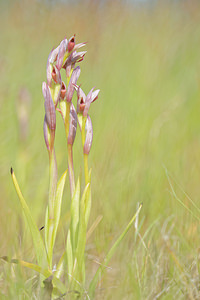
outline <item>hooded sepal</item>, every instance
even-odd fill
[[[89,154],[91,149],[93,138],[93,130],[92,123],[91,119],[89,115],[87,115],[87,117],[85,129],[86,133],[85,137],[84,150],[83,148],[84,154],[90,155]]]
[[[80,75],[80,73],[81,71],[79,66],[77,66],[73,71],[71,76],[67,90],[66,96],[66,100],[69,102],[73,101],[72,100],[73,95],[75,87],[73,86],[76,85],[78,79]]]
[[[77,116],[76,111],[73,104],[71,102],[70,111],[70,120],[69,127],[68,144],[74,145],[73,144],[75,139],[77,127]]]
[[[65,39],[61,41],[59,48],[58,56],[57,58],[56,67],[59,69],[57,70],[61,70],[62,66],[63,66],[63,62],[67,49],[69,43],[67,39]]]
[[[43,82],[42,89],[43,94],[45,101],[44,103],[45,107],[45,113],[44,130],[44,134],[45,140],[47,147],[50,151],[52,151],[54,144],[55,135],[56,125],[56,113],[54,104],[52,99],[50,90],[48,86],[45,82]],[[49,130],[49,134],[47,134],[47,129]],[[50,136],[50,140],[49,138],[48,136]],[[47,144],[47,140],[48,138],[48,142]]]
[[[93,88],[91,89],[87,96],[85,94],[80,87],[80,86],[75,85],[75,88],[77,92],[77,113],[79,114],[83,114],[84,117],[86,117],[88,113],[90,105],[93,102],[98,98],[98,93],[99,95],[100,90],[92,91],[95,89]]]

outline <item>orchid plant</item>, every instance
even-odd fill
[[[109,252],[100,266],[86,291],[85,257],[86,236],[91,208],[91,170],[88,166],[88,157],[92,146],[93,134],[92,122],[88,113],[91,103],[98,99],[99,91],[92,88],[86,96],[81,87],[77,83],[81,70],[79,65],[75,66],[84,59],[86,51],[76,52],[86,44],[84,43],[76,44],[74,35],[69,40],[65,39],[61,42],[59,46],[51,51],[48,57],[46,70],[47,74],[47,81],[42,83],[42,91],[44,99],[45,114],[43,127],[44,133],[44,138],[48,153],[49,159],[49,195],[44,228],[45,234],[43,239],[29,208],[22,194],[12,167],[11,172],[14,185],[16,190],[31,233],[34,247],[37,264],[29,263],[22,260],[10,259],[6,256],[1,258],[12,263],[17,263],[34,270],[40,274],[40,284],[44,291],[49,295],[50,299],[63,296],[71,292],[72,297],[82,297],[93,298],[98,282],[105,267],[114,253],[117,247],[131,226],[138,215],[141,208],[141,204],[136,213],[125,229],[111,248]],[[61,208],[65,183],[67,176],[67,171],[58,179],[56,152],[54,147],[56,130],[56,115],[57,111],[61,116],[64,123],[67,147],[68,175],[70,186],[71,203],[69,228],[66,234],[66,245],[61,254],[59,261],[55,262],[53,258],[54,247],[58,229],[61,213]],[[81,192],[80,176],[75,182],[73,156],[73,147],[77,129],[78,123],[81,133],[83,158],[84,164],[84,188]],[[77,102],[76,109],[72,102],[74,91],[77,95]],[[62,279],[61,274],[67,274],[68,280]],[[61,78],[61,69],[64,69],[65,78]]]

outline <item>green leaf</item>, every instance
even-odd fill
[[[69,281],[71,281],[71,278],[73,270],[73,253],[72,248],[71,237],[71,233],[69,228],[67,238],[66,250],[67,258],[68,273],[69,275]]]
[[[66,257],[66,252],[65,250],[59,261],[57,265],[56,270],[54,273],[54,275],[58,278],[60,278],[62,272],[64,268],[64,261]]]
[[[29,228],[30,229],[33,241],[35,252],[38,263],[42,268],[47,268],[48,264],[47,260],[47,256],[44,244],[38,228],[35,222],[24,198],[19,187],[18,183],[13,170],[11,168],[11,174],[14,185],[21,204],[22,208],[28,224]]]
[[[57,185],[56,194],[54,205],[54,213],[53,211],[54,218],[52,219],[50,219],[49,213],[49,209],[47,209],[46,218],[46,225],[47,227],[45,231],[45,238],[46,244],[48,251],[48,255],[50,263],[52,261],[53,251],[54,246],[57,232],[58,227],[60,218],[61,208],[63,192],[66,179],[67,171],[62,175]],[[48,246],[48,242],[49,240],[49,244]]]
[[[62,202],[63,192],[65,184],[67,172],[66,170],[60,179],[58,183],[57,188],[56,196],[54,210],[54,225],[52,239],[52,251],[54,246],[54,245],[56,237],[58,227],[60,219],[61,210],[61,206]]]
[[[125,229],[114,244],[104,259],[103,263],[102,264],[98,269],[91,282],[89,288],[89,294],[91,298],[93,298],[95,290],[96,287],[99,280],[100,275],[104,268],[105,268],[115,252],[120,243],[123,239],[131,227],[139,213],[142,207],[142,205],[141,203],[138,209]]]

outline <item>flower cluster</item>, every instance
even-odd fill
[[[86,51],[78,52],[76,51],[86,45],[85,43],[75,44],[75,35],[68,40],[64,39],[59,46],[51,51],[48,57],[46,70],[47,74],[47,83],[43,82],[42,89],[45,102],[44,135],[46,145],[50,156],[52,153],[54,146],[56,123],[56,110],[60,112],[64,121],[68,144],[73,145],[76,134],[77,124],[78,119],[81,131],[84,117],[86,123],[85,130],[85,134],[84,153],[89,154],[91,148],[93,132],[91,119],[88,115],[88,111],[91,103],[95,101],[98,98],[99,90],[93,91],[93,89],[89,92],[87,96],[85,94],[77,83],[81,71],[80,66],[76,66],[76,64],[83,60],[86,53]],[[75,109],[72,100],[74,92],[75,90],[77,93],[77,109]],[[62,67],[65,71],[66,77],[66,83],[61,77],[61,72]],[[76,117],[78,113],[79,118]]]

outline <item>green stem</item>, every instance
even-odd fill
[[[88,155],[86,154],[84,154],[84,168],[85,180],[85,184],[86,186],[89,182],[89,178],[88,163]],[[85,129],[87,117],[83,117],[82,122],[82,133],[81,131],[82,139],[82,145],[84,149],[84,147],[86,134],[85,133]]]
[[[66,138],[68,139],[69,132],[69,128],[70,114],[70,108],[71,104],[70,102],[66,102],[66,109],[65,122],[65,126]]]
[[[72,198],[75,190],[75,180],[74,171],[73,160],[73,156],[72,145],[70,144],[68,144],[68,166],[69,174],[70,188],[71,196]]]
[[[68,144],[68,165],[69,175],[70,189],[71,197],[73,197],[73,195],[75,188],[75,180],[74,173],[73,160],[73,156],[72,145],[70,144]],[[66,138],[68,142],[69,129],[70,119],[70,108],[71,104],[70,102],[66,102],[66,107],[65,124],[65,128]]]
[[[85,179],[85,184],[86,186],[89,182],[89,177],[88,162],[88,154],[84,154],[84,165]]]

